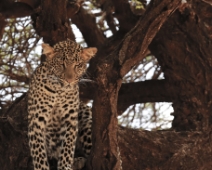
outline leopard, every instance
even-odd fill
[[[42,43],[43,54],[46,56],[46,60],[39,65],[35,70],[30,81],[28,93],[28,135],[30,152],[32,159],[34,170],[50,170],[49,160],[53,158],[57,160],[57,170],[68,170],[81,169],[86,160],[81,158],[74,158],[75,149],[78,142],[79,143],[84,153],[85,158],[89,156],[92,145],[91,139],[92,115],[90,107],[80,101],[79,96],[79,83],[86,71],[87,65],[91,58],[95,56],[97,49],[96,47],[83,48],[75,42],[69,39],[56,43],[53,47],[48,44]]]

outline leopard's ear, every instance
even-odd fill
[[[42,46],[43,52],[42,53],[46,55],[48,59],[51,59],[54,55],[54,51],[53,47],[52,47],[48,44],[43,43]]]
[[[97,48],[93,47],[89,47],[91,48],[87,48],[83,49],[81,56],[84,61],[87,62],[97,53]]]

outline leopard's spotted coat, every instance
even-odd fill
[[[28,94],[28,133],[30,150],[33,161],[34,170],[49,170],[48,158],[56,158],[58,162],[58,170],[72,170],[74,162],[74,154],[77,136],[79,137],[79,141],[82,145],[86,156],[89,154],[91,146],[91,125],[92,121],[91,112],[87,106],[80,104],[79,97],[79,91],[78,82],[80,78],[86,70],[86,65],[90,59],[97,52],[96,48],[81,49],[83,47],[68,39],[57,44],[52,48],[47,44],[43,44],[43,53],[47,56],[47,60],[40,65],[35,71],[32,77]],[[81,166],[76,161],[75,165],[76,167]]]

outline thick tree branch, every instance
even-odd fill
[[[122,65],[120,72],[121,77],[122,77],[137,63],[142,60],[145,56],[146,55],[144,55],[147,50],[148,46],[151,42],[152,40],[163,24],[167,19],[176,9],[181,2],[180,0],[165,0],[161,1],[151,1],[143,17],[139,20],[137,24],[126,36],[122,42],[119,47],[119,60],[121,67]]]
[[[132,28],[133,28],[138,20],[138,16],[135,16],[132,12],[130,8],[130,5],[128,0],[115,0],[117,1],[113,1],[113,2],[115,9],[115,18],[116,16],[119,22],[119,28],[121,32],[127,32]]]
[[[25,3],[19,2],[11,2],[6,0],[2,0],[2,2],[0,2],[0,13],[6,18],[14,18],[30,16],[33,12],[33,8],[32,7]]]
[[[206,24],[205,25],[204,29],[207,31],[208,36],[212,41],[212,21],[211,19],[212,15],[211,10],[212,2],[209,0],[202,0],[201,2],[198,0],[190,0],[192,3],[192,7],[196,13],[196,16],[197,14],[198,18],[201,18],[202,23]]]
[[[38,0],[21,0],[18,2],[13,2],[10,0],[4,0],[0,1],[0,13],[6,18],[13,18],[24,17],[32,15],[41,4],[42,1]],[[67,9],[69,18],[71,17],[78,11],[81,4],[74,2],[69,1],[67,4]]]
[[[147,81],[131,83],[123,84],[122,85],[119,92],[118,103],[118,113],[119,115],[123,113],[130,105],[141,103],[152,102],[173,102],[171,101],[175,98],[177,91],[173,90],[172,85],[170,84],[165,80],[147,80]]]
[[[174,101],[179,91],[174,90],[175,86],[165,80],[148,80],[146,81],[137,82],[131,83],[126,83],[122,84],[120,90],[119,89],[118,104],[118,113],[119,115],[123,113],[130,105],[141,103],[152,102],[170,102]],[[88,83],[81,83],[80,86],[80,97],[83,99],[93,100],[97,86],[95,83],[91,82],[86,82]]]
[[[82,34],[85,40],[85,41],[88,45],[89,46],[99,47],[102,46],[105,40],[105,37],[102,31],[98,28],[95,20],[95,16],[94,15],[90,13],[86,10],[81,7],[78,13],[72,16],[71,18],[73,23],[78,27]],[[88,24],[83,24],[86,23]]]
[[[109,47],[105,45],[104,48],[100,49],[96,57],[91,60],[91,67],[92,71],[88,70],[94,75],[92,76],[96,77],[97,70],[101,67],[111,71],[111,73],[107,74],[111,79],[122,78],[126,73],[130,71],[135,64],[142,60],[146,56],[146,52],[148,49],[148,47],[155,35],[159,30],[160,28],[170,15],[174,12],[181,2],[180,0],[165,0],[161,1],[151,1],[149,6],[144,15],[138,22],[136,26],[127,34],[122,42],[117,46],[111,46]],[[117,41],[114,41],[114,45],[118,44]],[[118,39],[121,37],[115,37]],[[111,53],[112,49],[114,51]]]
[[[50,0],[45,0],[47,1],[41,1],[41,7],[37,12],[37,13],[32,16],[34,22],[34,26],[36,31],[43,39],[45,43],[50,43],[48,44],[53,45],[58,42],[66,39],[69,38],[73,40],[75,39],[74,35],[70,26],[69,19],[67,11],[67,1],[63,0],[54,1]]]
[[[212,5],[203,0],[204,1],[191,1],[191,3],[182,4],[179,8],[162,27],[149,47],[152,52],[157,58],[161,67],[164,72],[165,78],[175,86],[175,89],[179,91],[176,98],[173,102],[174,114],[173,128],[177,130],[202,130],[211,129],[212,125],[212,114],[211,116],[212,103],[211,99],[212,93],[212,85],[211,81],[212,77],[212,66],[211,62],[212,50],[212,45],[210,35],[211,25],[207,18],[212,15]],[[207,16],[202,14],[206,11],[202,12],[197,10],[198,14],[193,10],[198,8],[203,7],[207,12]]]
[[[212,155],[211,144],[212,146],[212,140],[211,131],[207,132],[183,132],[179,133],[172,131],[154,131],[150,132],[148,131],[136,130],[124,128],[119,128],[119,138],[123,163],[123,169],[129,170],[132,169],[138,170],[142,169],[159,170],[157,169],[166,170],[198,170],[202,169],[209,170],[212,165],[211,159]]]

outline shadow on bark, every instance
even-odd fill
[[[212,140],[211,131],[205,132],[200,132],[196,131],[192,132],[177,132],[169,130],[165,131],[150,131],[130,129],[122,127],[119,127],[118,132],[121,155],[124,170],[134,169],[136,170],[145,169],[158,170],[156,169],[173,170],[177,170],[181,169],[185,170],[200,169],[204,169],[209,170],[212,165],[211,159],[212,155]],[[26,100],[26,94],[20,98],[16,100],[6,113],[1,113],[0,118],[0,164],[2,170],[32,170],[32,161],[29,154],[27,135],[27,123]]]

